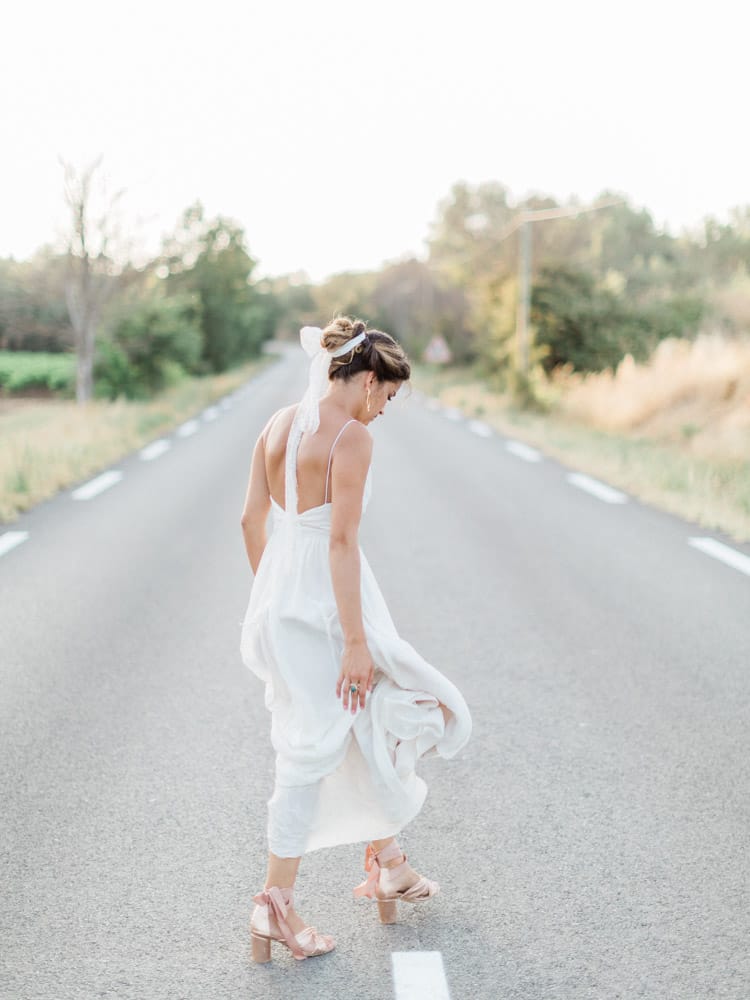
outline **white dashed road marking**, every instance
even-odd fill
[[[176,432],[179,437],[186,437],[192,435],[198,430],[199,424],[195,418],[187,421],[178,427]]]
[[[542,457],[541,453],[535,449],[521,442],[510,440],[506,442],[506,449],[521,459],[529,462],[537,462],[541,461]]]
[[[232,401],[230,397],[225,397],[220,400],[219,404],[224,411],[232,407]]]
[[[426,403],[427,407],[432,410],[439,410],[442,408],[441,404],[439,400],[435,398],[429,398]]]
[[[23,542],[28,538],[30,532],[19,530],[11,530],[3,533],[0,537],[0,555],[3,555]]]
[[[172,446],[168,439],[162,438],[154,441],[142,449],[140,453],[140,458],[146,461],[155,459],[165,452]]]
[[[628,498],[625,494],[594,478],[578,473],[569,473],[566,478],[569,482],[599,499],[609,503],[626,503]]]
[[[750,577],[750,557],[710,537],[690,537],[687,542],[692,546],[736,569]]]
[[[444,970],[441,951],[411,951],[409,952],[393,952],[391,956],[395,995],[395,1000],[450,1000],[450,996]]]
[[[220,409],[216,406],[208,406],[202,413],[202,418],[206,421],[212,421],[216,419],[220,414]]]
[[[480,436],[489,437],[492,435],[492,429],[484,422],[477,420],[471,420],[468,426],[470,430]]]
[[[96,477],[80,487],[71,492],[72,498],[78,500],[86,500],[91,499],[120,481],[124,474],[119,470],[109,470]]]

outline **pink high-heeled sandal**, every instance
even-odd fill
[[[286,918],[288,909],[293,906],[293,887],[280,888],[275,886],[264,890],[253,897],[253,901],[257,904],[253,912],[250,923],[253,960],[258,963],[270,962],[271,952],[271,942],[276,941],[288,947],[296,959],[300,960],[327,953],[335,948],[335,940],[329,935],[320,933],[313,927],[307,927],[295,935],[291,930]]]
[[[379,851],[375,851],[371,844],[367,845],[365,856],[365,870],[368,874],[365,880],[353,890],[354,896],[371,898],[377,900],[380,922],[385,923],[395,923],[397,915],[396,903],[399,899],[405,902],[418,903],[431,898],[438,893],[440,888],[438,883],[423,876],[419,876],[418,880],[406,889],[394,890],[392,885],[395,877],[406,865],[407,857],[393,840]],[[383,863],[402,856],[402,862],[391,868],[384,867]]]

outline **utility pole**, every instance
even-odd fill
[[[519,228],[519,258],[517,324],[516,328],[520,370],[523,375],[527,375],[529,366],[529,326],[532,244],[531,225],[538,222],[559,218],[572,217],[588,212],[594,211],[622,203],[622,198],[597,203],[588,207],[569,209],[548,209],[521,211],[500,238],[504,239]]]
[[[528,329],[530,306],[531,241],[532,237],[530,220],[524,218],[520,225],[520,235],[518,289],[517,328],[517,340],[520,358],[520,370],[526,375],[529,365],[529,344]]]

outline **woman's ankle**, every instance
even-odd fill
[[[391,869],[401,864],[405,861],[405,856],[394,836],[382,841],[371,841],[372,847],[376,853],[378,866],[381,868]]]

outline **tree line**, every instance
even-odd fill
[[[207,218],[199,201],[185,210],[173,232],[163,240],[160,252],[144,265],[135,266],[119,242],[112,198],[100,215],[91,206],[97,162],[81,172],[66,168],[66,199],[71,213],[67,250],[58,253],[46,246],[28,261],[0,260],[0,350],[29,352],[74,352],[77,360],[76,397],[81,403],[93,396],[146,398],[183,376],[217,373],[260,355],[263,342],[274,336],[276,325],[276,299],[264,282],[252,279],[258,261],[249,254],[244,229],[227,217]]]
[[[599,197],[603,210],[576,214],[576,202],[563,206],[551,198],[533,197],[513,203],[507,188],[495,182],[476,185],[456,184],[439,208],[431,228],[426,259],[406,258],[372,272],[337,275],[318,287],[282,279],[274,285],[282,304],[281,316],[290,329],[315,314],[325,317],[337,308],[362,316],[398,337],[413,356],[419,358],[436,333],[442,335],[456,364],[472,363],[503,387],[512,387],[518,374],[519,230],[512,227],[519,214],[566,207],[572,214],[532,226],[531,302],[532,364],[547,375],[560,364],[581,372],[614,368],[627,353],[637,360],[646,359],[660,340],[669,336],[691,338],[706,327],[733,335],[750,333],[750,206],[734,210],[726,224],[707,218],[697,232],[674,236],[659,230],[649,212],[606,190]]]
[[[518,378],[517,314],[519,297],[519,233],[512,227],[519,213],[566,207],[572,214],[533,225],[530,309],[532,366],[547,375],[561,364],[582,372],[614,367],[626,354],[644,360],[664,336],[691,337],[708,326],[731,334],[750,333],[750,207],[734,210],[725,224],[709,217],[697,231],[674,236],[659,230],[649,212],[608,191],[601,194],[602,210],[573,214],[579,206],[536,196],[514,203],[506,186],[490,181],[480,185],[456,184],[436,211],[424,258],[407,257],[370,272],[342,273],[316,285],[300,274],[255,281],[256,260],[250,254],[242,227],[225,217],[207,218],[199,202],[187,209],[157,256],[144,267],[116,267],[103,240],[74,230],[66,254],[44,249],[27,262],[0,259],[0,347],[9,350],[81,350],[82,304],[88,294],[94,312],[91,390],[110,397],[148,395],[182,373],[215,373],[260,354],[263,342],[275,336],[294,340],[301,324],[322,323],[339,312],[360,316],[397,337],[413,358],[420,359],[437,334],[447,346],[455,364],[472,364],[507,388]],[[74,219],[86,192],[69,185],[68,197]]]

